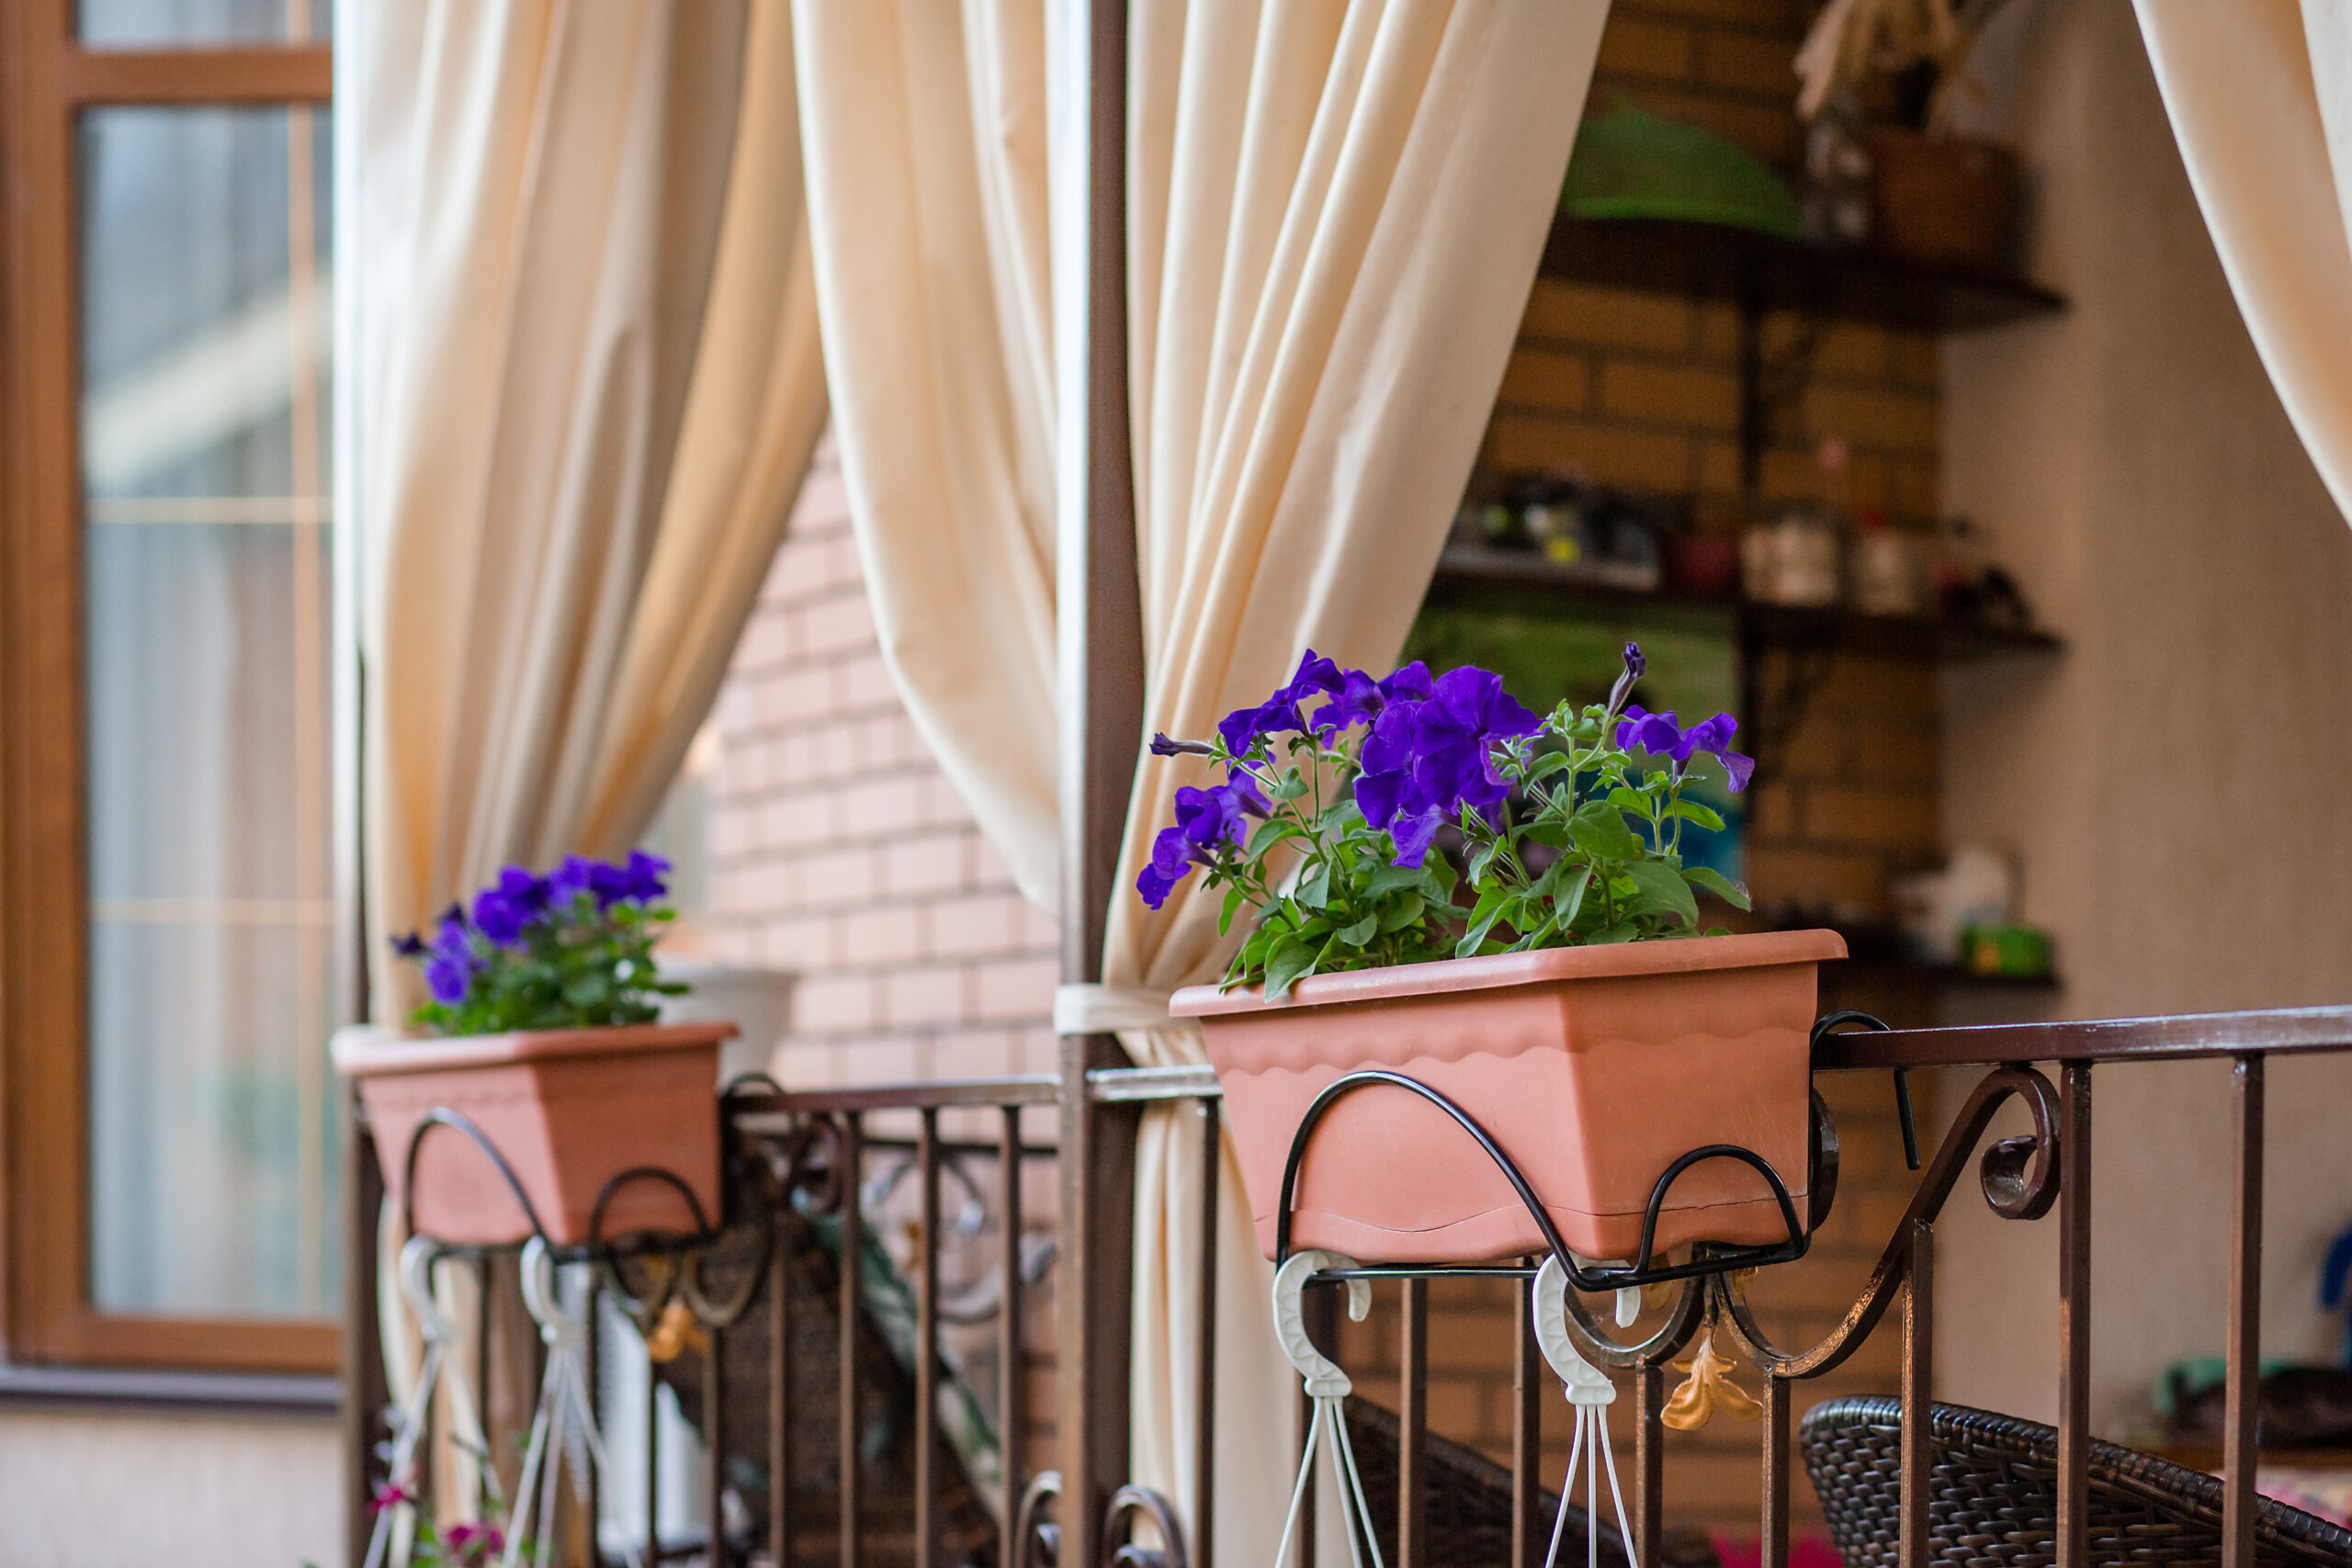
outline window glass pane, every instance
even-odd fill
[[[330,37],[333,0],[79,0],[79,36],[85,43],[100,47],[138,48],[324,39]]]
[[[215,1315],[322,1315],[335,1303],[334,1107],[323,1048],[334,1010],[329,827],[328,120],[309,110],[121,108],[89,113],[81,125],[85,651],[92,1289],[101,1309]]]

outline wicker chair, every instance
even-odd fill
[[[2057,1432],[2050,1426],[1966,1407],[1939,1404],[1932,1406],[1930,1440],[1934,1464],[1929,1508],[1930,1562],[1939,1564],[2039,1568],[2056,1561]],[[2088,1562],[2095,1566],[2221,1564],[2223,1483],[2215,1477],[2130,1449],[2093,1440],[2089,1459]],[[1800,1452],[1847,1568],[1894,1568],[1898,1556],[1901,1401],[1877,1397],[1840,1399],[1817,1405],[1804,1417],[1799,1437]],[[2256,1559],[2264,1565],[2352,1564],[2352,1531],[2265,1497],[2258,1500]]]

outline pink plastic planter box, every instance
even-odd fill
[[[1170,1014],[1199,1017],[1219,1079],[1261,1247],[1273,1257],[1281,1179],[1295,1130],[1317,1092],[1348,1071],[1378,1066],[1413,1077],[1465,1109],[1519,1166],[1570,1248],[1589,1258],[1631,1261],[1638,1249],[1642,1215],[1661,1174],[1683,1153],[1713,1143],[1742,1145],[1768,1160],[1804,1213],[1811,1144],[1809,1034],[1817,1007],[1817,964],[1847,952],[1835,931],[1802,931],[1549,950],[1310,977],[1272,1004],[1256,991],[1193,987],[1176,993]],[[1356,1089],[1328,1110],[1304,1156],[1295,1204],[1292,1247],[1330,1248],[1369,1262],[1489,1261],[1544,1250],[1542,1234],[1503,1173],[1443,1111],[1404,1089]],[[1654,1253],[1698,1240],[1767,1246],[1787,1238],[1787,1224],[1764,1177],[1743,1163],[1717,1158],[1692,1167],[1673,1186],[1659,1218]]]
[[[719,1044],[738,1032],[733,1022],[711,1021],[440,1038],[413,1038],[381,1030],[346,1031],[334,1043],[334,1065],[356,1082],[369,1116],[386,1185],[395,1202],[402,1201],[408,1142],[429,1110],[455,1110],[477,1125],[512,1168],[553,1244],[587,1241],[593,1204],[608,1180],[633,1167],[657,1167],[674,1173],[690,1187],[710,1224],[718,1222],[720,1197],[717,1086]],[[417,1232],[454,1244],[499,1245],[526,1240],[532,1231],[509,1186],[481,1150],[458,1130],[432,1128],[421,1146],[413,1213]],[[639,1180],[614,1193],[601,1227],[606,1240],[642,1230],[692,1235],[698,1227],[684,1196],[665,1183]]]

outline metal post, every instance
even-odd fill
[[[1000,1450],[1004,1498],[1000,1554],[1001,1568],[1013,1568],[1022,1561],[1018,1528],[1019,1503],[1026,1483],[1023,1456],[1026,1422],[1024,1329],[1022,1268],[1022,1146],[1019,1106],[1003,1106],[1000,1141],[1000,1205],[1001,1210],[1004,1281],[998,1327]],[[789,1568],[779,1551],[776,1568]]]
[[[1400,1357],[1398,1568],[1424,1568],[1429,1553],[1426,1483],[1428,1342],[1429,1327],[1428,1280],[1415,1278],[1403,1280]]]
[[[2254,1568],[2259,1359],[2259,1325],[2262,1245],[2265,1063],[2260,1055],[2237,1057],[2233,1073],[2235,1172],[2224,1420],[2224,1462],[2223,1568]]]
[[[1547,1540],[1541,1511],[1541,1399],[1545,1379],[1540,1349],[1534,1337],[1532,1305],[1532,1280],[1514,1292],[1514,1330],[1511,1501],[1512,1541],[1511,1568],[1539,1568]]]
[[[1062,833],[1061,976],[1065,983],[1098,982],[1129,793],[1142,741],[1143,660],[1127,392],[1125,234],[1127,0],[1057,0],[1051,22],[1061,37],[1061,105],[1085,108],[1053,119],[1049,159],[1055,213],[1056,353],[1058,385],[1057,615]],[[1090,1068],[1127,1064],[1112,1036],[1067,1036],[1062,1043],[1060,1246],[1057,1301],[1057,1427],[1061,1454],[1060,1562],[1081,1568],[1097,1562],[1104,1508],[1127,1472],[1135,1112],[1093,1105],[1084,1077]]]
[[[1899,1500],[1900,1568],[1928,1568],[1931,1551],[1928,1509],[1931,1472],[1934,1231],[1930,1222],[1923,1218],[1911,1223],[1903,1323],[1901,1468]]]
[[[1654,1360],[1640,1367],[1635,1378],[1635,1527],[1638,1536],[1637,1562],[1653,1568],[1658,1563],[1663,1529],[1664,1367]]]
[[[1791,1431],[1791,1392],[1789,1379],[1768,1372],[1763,1377],[1763,1488],[1760,1543],[1760,1568],[1788,1568],[1789,1526]],[[1643,1558],[1645,1568],[1656,1568],[1652,1559]]]
[[[2061,1090],[2060,1304],[2062,1337],[2062,1383],[2060,1392],[2057,1542],[2059,1568],[2088,1568],[2087,1534],[2089,1415],[2091,1158],[2091,1066],[2086,1059],[2064,1063]]]
[[[1197,1284],[1196,1416],[1193,1463],[1194,1506],[1192,1517],[1191,1568],[1214,1568],[1217,1304],[1217,1263],[1219,1179],[1222,1145],[1220,1103],[1215,1097],[1197,1100],[1201,1179],[1198,1190],[1201,1258]]]
[[[388,1398],[378,1314],[377,1235],[384,1191],[370,1130],[348,1089],[343,1095],[345,1134],[343,1178],[345,1242],[342,1428],[345,1482],[345,1558],[351,1563],[364,1562],[374,1525],[375,1447]]]
[[[858,1329],[862,1312],[861,1281],[863,1247],[862,1179],[863,1126],[860,1114],[854,1111],[842,1115],[839,1152],[838,1190],[840,1195],[838,1353],[839,1555],[841,1568],[860,1568],[862,1542],[860,1537],[861,1496],[859,1454],[861,1438],[857,1368]]]
[[[918,1149],[920,1200],[919,1277],[917,1280],[914,1542],[914,1568],[935,1568],[938,1528],[939,1474],[938,1415],[938,1271],[940,1209],[940,1172],[937,1110],[926,1107],[922,1112]]]

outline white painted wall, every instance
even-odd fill
[[[2352,1000],[2352,817],[2344,783],[2352,756],[2352,536],[2300,448],[2244,330],[2182,169],[2128,0],[2042,0],[2007,12],[1989,114],[2023,143],[2041,180],[2032,272],[2073,299],[2066,317],[1951,341],[1945,350],[1945,503],[1981,521],[2069,650],[2058,662],[1956,671],[1944,686],[1947,833],[2022,852],[2027,917],[2053,930],[2067,984],[2061,1016],[2095,1017]],[[2229,1108],[2225,1065],[2104,1068],[2095,1096],[2093,1416],[2109,1436],[2134,1432],[2151,1380],[2176,1357],[2220,1353],[2225,1312]],[[1939,1265],[1939,1392],[1945,1397],[2050,1419],[2056,1409],[2055,1217],[2032,1226],[1996,1222],[1966,1192],[1954,1201]],[[2332,1359],[2336,1338],[2314,1302],[2317,1257],[2352,1216],[2352,1060],[2286,1062],[2273,1068],[2264,1351]]]
[[[342,1562],[342,1474],[338,1427],[331,1419],[278,1417],[225,1418],[11,1410],[0,1415],[0,1562],[6,1568],[148,1568],[166,1562],[177,1568],[334,1568]]]

